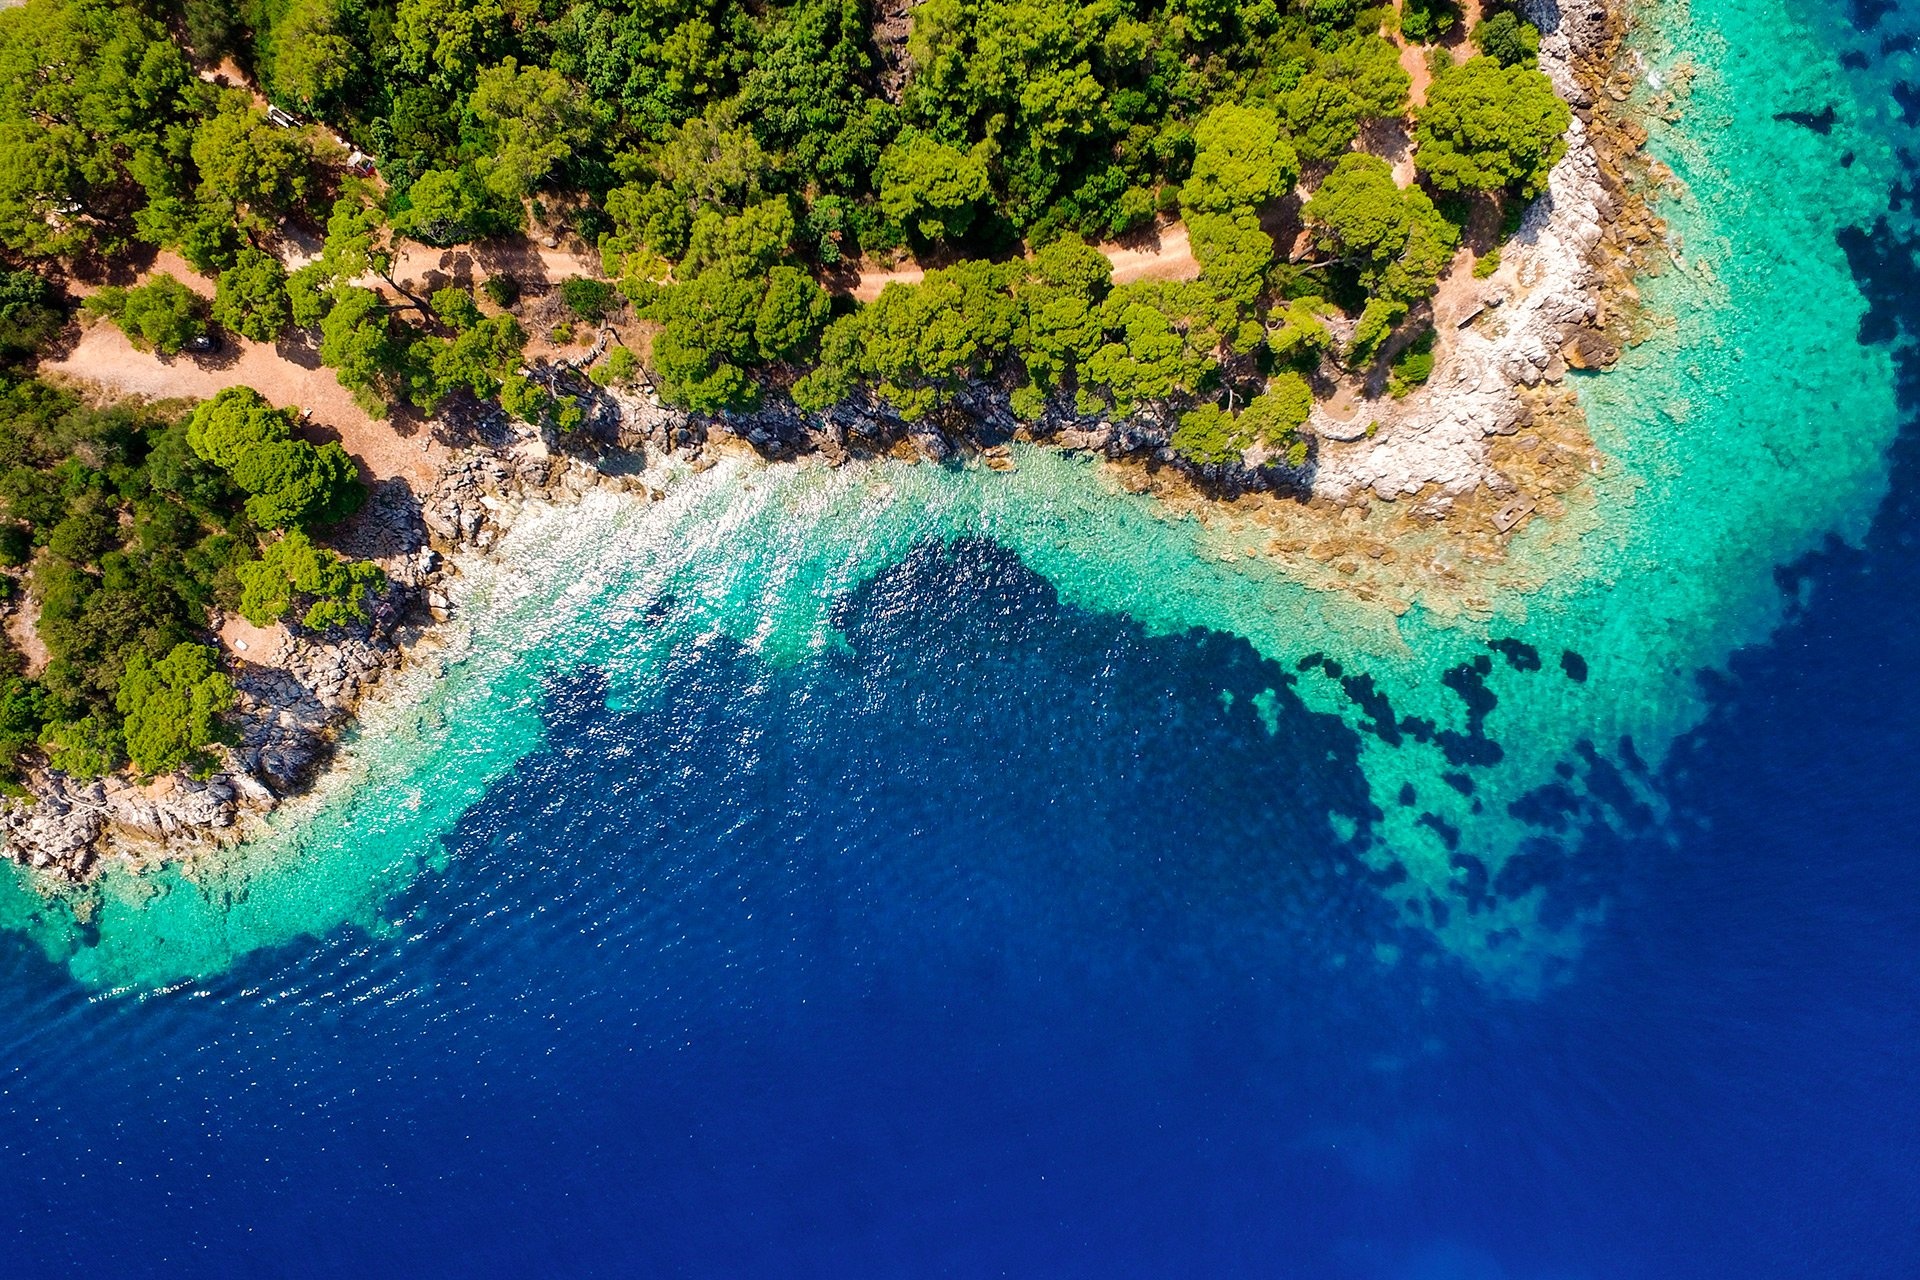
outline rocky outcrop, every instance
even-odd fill
[[[1481,285],[1451,297],[1446,289],[1433,305],[1439,340],[1434,371],[1424,391],[1401,401],[1368,401],[1343,423],[1320,406],[1311,424],[1320,438],[1312,487],[1315,495],[1339,501],[1365,491],[1389,500],[1433,490],[1442,497],[1465,494],[1497,478],[1487,440],[1519,431],[1531,419],[1519,390],[1564,378],[1569,368],[1599,368],[1617,358],[1617,348],[1591,327],[1601,313],[1602,259],[1608,224],[1621,210],[1621,194],[1604,170],[1593,132],[1589,82],[1604,74],[1604,64],[1618,34],[1607,6],[1597,0],[1527,0],[1524,9],[1542,32],[1540,65],[1576,110],[1567,138],[1567,153],[1551,174],[1547,193],[1530,208],[1516,236],[1502,250],[1502,268]]]
[[[56,773],[38,782],[34,804],[9,806],[0,816],[0,828],[11,856],[35,869],[70,879],[81,879],[93,869],[103,843],[114,836],[123,843],[162,848],[177,842],[201,843],[234,825],[242,800],[262,804],[269,799],[252,779],[223,773],[204,780],[168,777],[144,786],[120,777],[77,782]]]

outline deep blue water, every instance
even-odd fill
[[[780,672],[721,644],[687,652],[645,705],[611,712],[593,671],[555,673],[548,749],[505,779],[450,839],[451,863],[394,906],[416,937],[373,942],[355,934],[247,962],[229,978],[155,1000],[93,1002],[15,945],[0,976],[6,1036],[0,1198],[7,1275],[225,1275],[1144,1276],[1905,1276],[1919,1264],[1920,865],[1909,830],[1920,700],[1910,666],[1919,599],[1911,457],[1867,551],[1832,550],[1795,569],[1805,606],[1770,646],[1741,656],[1664,779],[1678,837],[1595,838],[1553,888],[1568,904],[1605,897],[1610,916],[1567,984],[1532,1002],[1493,996],[1392,923],[1325,815],[1365,816],[1351,729],[1286,703],[1272,738],[1242,697],[1284,679],[1235,639],[1149,639],[1124,620],[1073,613],[1012,557],[985,543],[925,549],[842,606],[847,652]],[[1391,968],[1370,959],[1381,943],[1405,949]]]
[[[94,999],[12,936],[0,941],[0,1275],[691,1276],[1909,1277],[1920,1273],[1920,865],[1912,811],[1920,758],[1920,431],[1896,455],[1894,491],[1863,550],[1836,546],[1781,574],[1801,604],[1785,628],[1712,682],[1713,711],[1656,780],[1673,818],[1623,836],[1601,828],[1535,870],[1558,911],[1604,903],[1606,917],[1566,982],[1529,1001],[1492,993],[1391,917],[1342,834],[1369,819],[1353,730],[1283,697],[1271,736],[1250,698],[1289,679],[1230,636],[1148,637],[1126,620],[1065,609],[1044,582],[991,543],[926,548],[841,604],[845,651],[781,670],[718,642],[685,651],[642,703],[613,711],[593,670],[553,672],[547,750],[521,763],[448,838],[449,862],[392,904],[393,938],[340,935],[249,959],[227,977],[148,1000]],[[1915,336],[1911,249],[1867,228],[1848,247],[1877,310],[1867,340]],[[1920,412],[1920,368],[1907,361],[1905,403]]]

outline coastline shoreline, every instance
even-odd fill
[[[416,494],[412,545],[388,566],[393,585],[371,628],[336,640],[289,638],[276,661],[244,663],[241,747],[226,768],[204,781],[165,777],[143,787],[124,777],[77,784],[43,775],[35,804],[9,804],[0,824],[8,856],[39,874],[48,889],[87,882],[109,863],[146,869],[249,838],[269,813],[334,785],[347,763],[335,748],[362,708],[405,685],[397,676],[436,653],[435,628],[448,622],[447,581],[473,571],[525,501],[564,501],[597,486],[646,491],[651,458],[683,458],[699,470],[718,452],[744,448],[776,460],[814,452],[834,464],[869,455],[942,462],[973,452],[995,470],[1014,466],[1006,444],[1020,441],[1103,455],[1126,489],[1152,492],[1175,509],[1236,511],[1248,494],[1337,536],[1347,511],[1388,508],[1397,519],[1461,540],[1474,555],[1503,555],[1506,539],[1533,514],[1565,514],[1559,496],[1601,465],[1571,392],[1558,384],[1575,368],[1604,366],[1635,334],[1635,276],[1655,260],[1660,225],[1629,182],[1645,130],[1610,114],[1608,85],[1620,72],[1622,41],[1632,17],[1617,0],[1582,0],[1573,18],[1553,0],[1529,0],[1525,7],[1543,31],[1542,67],[1577,110],[1566,156],[1554,171],[1549,196],[1530,208],[1512,256],[1467,304],[1473,314],[1434,317],[1455,323],[1429,386],[1390,406],[1376,430],[1351,436],[1318,405],[1311,425],[1320,441],[1310,489],[1281,496],[1252,474],[1197,475],[1166,463],[1167,422],[1064,419],[1023,427],[989,387],[959,401],[963,432],[887,420],[857,403],[800,419],[775,411],[707,421],[622,396],[606,469],[549,450],[537,434],[506,432],[455,451],[429,492]],[[1559,431],[1547,451],[1577,463],[1538,477],[1507,465],[1513,443],[1551,420]],[[1279,545],[1278,554],[1297,555],[1296,538]]]

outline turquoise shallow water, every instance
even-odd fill
[[[1013,475],[888,466],[838,471],[723,463],[645,508],[608,495],[525,519],[500,566],[467,584],[457,635],[352,745],[356,776],[216,865],[111,883],[82,915],[0,888],[0,1132],[0,1269],[12,1276],[796,1277],[1313,1277],[1317,1280],[1654,1280],[1920,1275],[1920,875],[1909,810],[1919,752],[1920,292],[1908,186],[1879,192],[1920,94],[1920,14],[1710,3],[1641,43],[1662,83],[1700,62],[1689,110],[1653,141],[1687,183],[1670,205],[1687,265],[1648,287],[1669,326],[1618,373],[1580,384],[1613,461],[1582,508],[1605,520],[1526,530],[1526,569],[1480,624],[1437,602],[1398,619],[1300,586],[1214,531],[1112,489],[1090,465],[1028,452]],[[1831,135],[1771,118],[1835,106]],[[1887,457],[1895,385],[1905,426]]]
[[[1593,913],[1545,917],[1537,889],[1489,895],[1476,886],[1543,842],[1573,852],[1584,826],[1657,823],[1661,799],[1642,777],[1704,712],[1697,675],[1775,626],[1786,603],[1773,571],[1833,535],[1857,539],[1881,499],[1898,415],[1888,354],[1856,341],[1865,307],[1835,236],[1878,215],[1896,175],[1883,109],[1854,102],[1827,43],[1781,37],[1799,21],[1777,2],[1669,8],[1636,39],[1652,81],[1691,84],[1677,122],[1655,126],[1651,152],[1675,172],[1678,193],[1660,203],[1680,250],[1678,267],[1645,287],[1663,329],[1612,372],[1580,383],[1595,437],[1613,461],[1596,483],[1599,524],[1574,544],[1536,523],[1513,552],[1545,568],[1545,586],[1495,596],[1492,620],[1477,624],[1417,607],[1403,617],[1289,581],[1284,566],[1232,557],[1225,537],[1120,491],[1091,464],[1027,451],[1016,474],[882,464],[840,470],[730,463],[676,480],[652,507],[602,494],[573,509],[529,513],[459,601],[466,631],[444,654],[444,678],[415,673],[412,694],[377,712],[352,749],[352,782],[280,816],[269,836],[188,872],[110,876],[81,916],[10,882],[0,912],[89,987],[150,989],[219,972],[247,953],[348,925],[378,933],[394,929],[383,904],[445,856],[440,838],[503,775],[544,741],[539,708],[548,677],[587,662],[607,673],[614,702],[642,698],[675,652],[725,639],[743,644],[778,669],[834,652],[833,602],[926,542],[982,535],[1013,552],[1075,607],[1128,616],[1156,635],[1204,628],[1241,637],[1289,671],[1306,705],[1358,725],[1374,813],[1347,823],[1371,867],[1406,873],[1380,891],[1470,968],[1512,992],[1537,992],[1575,958]],[[1774,118],[1775,112],[1835,102],[1841,118],[1831,137]],[[1489,639],[1531,645],[1543,671],[1488,650]],[[1819,191],[1819,200],[1780,199],[1782,191]],[[1570,652],[1586,678],[1563,673]]]

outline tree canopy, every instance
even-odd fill
[[[1422,173],[1438,188],[1448,191],[1511,191],[1528,199],[1544,190],[1550,170],[1566,152],[1565,133],[1571,123],[1571,109],[1555,92],[1546,75],[1529,66],[1504,66],[1493,57],[1478,56],[1438,77],[1430,88],[1427,104],[1416,115],[1416,161]]]
[[[1224,103],[1214,106],[1197,124],[1193,133],[1196,151],[1190,175],[1180,191],[1182,208],[1192,212],[1228,213],[1254,209],[1290,191],[1299,175],[1299,162],[1291,144],[1283,137],[1278,119],[1269,109]]]
[[[129,289],[107,286],[87,299],[86,311],[112,319],[136,348],[170,356],[179,353],[188,342],[206,332],[207,303],[172,274],[161,272],[151,276],[146,283]]]
[[[249,387],[228,388],[197,408],[187,426],[187,442],[201,458],[224,471],[247,496],[246,513],[254,523],[272,529],[332,523],[354,512],[364,500],[365,492],[352,461],[337,442],[317,446],[292,438],[289,414],[273,407]]]
[[[150,776],[185,767],[200,771],[210,766],[206,747],[229,738],[220,716],[232,707],[235,695],[230,679],[217,669],[216,653],[208,645],[187,642],[177,645],[157,661],[138,651],[130,660],[117,692],[116,707],[124,716],[124,739],[127,756],[135,771]]]
[[[237,573],[243,591],[238,606],[243,616],[256,625],[266,626],[292,615],[303,602],[300,621],[308,630],[321,631],[368,619],[367,595],[384,587],[385,575],[371,562],[347,560],[331,550],[316,545],[301,531],[292,529],[265,548],[259,559],[241,565]]]

